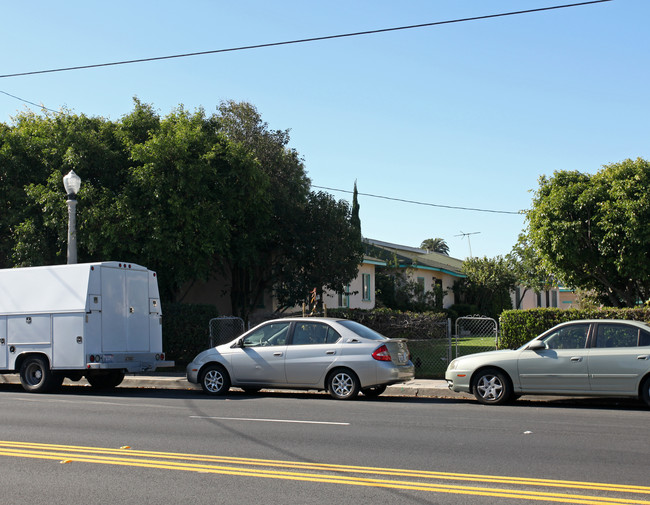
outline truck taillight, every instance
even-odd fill
[[[155,355],[155,359],[158,361],[164,361],[165,359],[165,355],[164,353],[160,353]]]
[[[381,361],[392,361],[391,358],[390,354],[386,346],[387,345],[383,345],[378,348],[372,353],[372,357],[376,360]]]

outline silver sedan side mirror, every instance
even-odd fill
[[[532,342],[527,346],[527,350],[537,351],[546,349],[546,346],[544,342],[539,340],[536,340]]]

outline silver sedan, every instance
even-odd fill
[[[414,377],[414,366],[410,359],[406,341],[402,339],[389,339],[359,323],[350,320],[327,318],[287,318],[266,322],[256,327],[229,343],[201,352],[187,367],[188,382],[201,384],[203,390],[209,395],[220,395],[226,393],[232,385],[250,392],[256,392],[263,388],[283,388],[327,390],[335,399],[352,399],[360,392],[367,396],[377,396],[386,390],[387,385],[408,381]]]
[[[571,396],[591,396],[636,397],[650,405],[650,325],[641,322],[617,320],[577,320],[558,325],[516,350],[493,351],[464,356],[454,360],[449,364],[445,377],[452,391],[473,393],[479,402],[486,404],[501,404],[521,395],[536,394]]]

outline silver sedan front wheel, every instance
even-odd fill
[[[474,383],[473,391],[476,398],[480,403],[495,405],[502,404],[510,400],[512,393],[512,388],[508,377],[501,371],[494,369],[487,369],[479,372]]]
[[[339,369],[331,373],[327,382],[327,387],[330,394],[333,398],[341,400],[347,400],[357,397],[359,390],[359,381],[355,374],[351,370]]]
[[[209,365],[201,373],[200,383],[204,392],[208,394],[216,396],[225,394],[230,388],[230,379],[226,370],[220,365]]]

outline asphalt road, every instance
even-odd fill
[[[100,395],[88,387],[70,386],[51,396],[23,393],[19,386],[1,385],[0,390],[0,482],[3,504],[210,503],[322,504],[407,503],[461,504],[534,503],[650,503],[650,489],[647,485],[648,410],[636,401],[594,400],[520,401],[505,407],[487,407],[467,399],[392,397],[341,402],[320,394],[267,393],[251,396],[239,392],[215,400],[195,390],[120,389]]]

